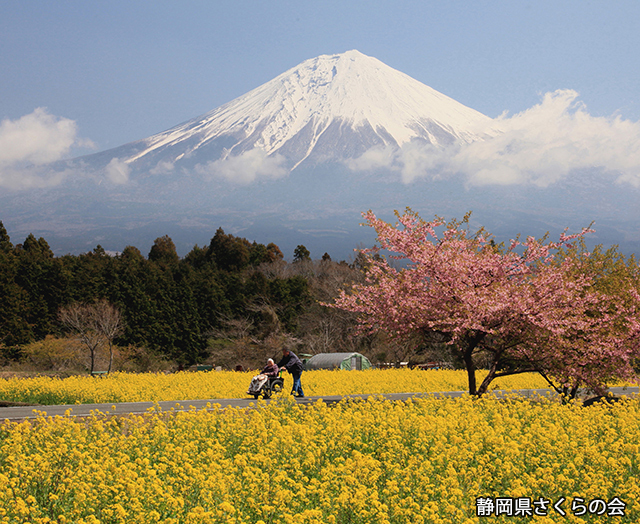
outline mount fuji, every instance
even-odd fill
[[[303,243],[317,259],[326,251],[334,258],[348,258],[355,247],[373,244],[372,232],[358,227],[361,212],[371,208],[381,216],[391,218],[393,210],[411,206],[427,218],[437,214],[452,218],[473,209],[475,220],[499,235],[538,234],[568,226],[583,227],[591,220],[563,207],[554,191],[497,186],[469,189],[459,176],[440,176],[441,160],[453,149],[489,141],[502,134],[496,121],[446,96],[373,58],[354,50],[340,54],[319,56],[304,62],[251,91],[203,115],[152,136],[116,148],[46,166],[49,178],[61,181],[58,186],[0,195],[1,218],[14,237],[32,232],[45,237],[57,254],[92,250],[99,242],[106,250],[119,251],[131,244],[145,252],[156,237],[169,233],[182,256],[196,244],[207,244],[217,229],[262,242],[276,242],[289,259],[295,246]],[[431,176],[415,180],[406,174],[415,163]]]
[[[148,138],[125,145],[86,159],[92,165],[95,158],[114,159],[139,173],[156,173],[175,168],[196,168],[201,172],[218,167],[222,172],[225,162],[253,152],[254,168],[259,160],[271,159],[267,166],[255,176],[281,176],[301,166],[358,157],[374,147],[399,147],[413,141],[430,144],[441,148],[456,143],[469,143],[496,135],[492,120],[373,58],[354,50],[339,55],[324,55],[306,61],[242,96],[210,112]],[[234,177],[230,174],[226,177],[235,182],[246,182],[251,173]]]

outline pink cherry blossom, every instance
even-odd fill
[[[365,282],[343,291],[331,306],[358,313],[360,329],[366,332],[384,331],[394,337],[406,338],[417,333],[437,332],[445,336],[453,351],[457,352],[464,362],[467,370],[470,394],[483,395],[494,379],[501,376],[529,371],[540,372],[558,391],[580,385],[601,392],[611,379],[636,380],[633,363],[640,355],[640,297],[630,284],[624,301],[619,294],[607,294],[595,290],[593,277],[580,271],[580,257],[556,259],[557,249],[569,247],[592,230],[587,228],[576,234],[562,233],[558,241],[554,242],[527,237],[526,241],[512,240],[507,248],[493,244],[484,230],[473,236],[464,226],[466,221],[447,224],[441,217],[427,223],[408,208],[403,215],[397,214],[399,224],[393,225],[377,218],[371,210],[363,215],[368,225],[376,230],[379,246],[364,251],[369,263]],[[476,361],[480,354],[489,355],[489,373],[480,385],[476,385]],[[405,267],[396,270],[384,257],[373,256],[383,250],[390,252],[389,258],[405,261]]]

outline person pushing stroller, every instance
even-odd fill
[[[304,395],[301,384],[301,376],[304,366],[300,359],[292,352],[285,348],[282,349],[283,357],[277,365],[279,369],[285,368],[292,375],[293,381],[293,385],[291,393],[299,398],[303,398]]]

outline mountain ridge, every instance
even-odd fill
[[[259,148],[267,156],[281,155],[288,171],[293,170],[310,157],[336,156],[353,158],[376,146],[399,147],[415,139],[441,148],[456,142],[470,143],[497,134],[491,119],[373,58],[353,50],[341,54],[323,55],[307,60],[243,95],[205,114],[186,121],[165,131],[114,149],[119,159],[133,168],[152,169],[156,164],[193,166],[240,155]],[[198,157],[198,162],[188,162],[191,157]]]

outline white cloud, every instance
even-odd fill
[[[371,150],[348,164],[352,169],[363,170],[390,168],[399,173],[404,182],[410,182],[418,178],[461,173],[472,185],[499,184],[531,184],[544,187],[559,181],[573,171],[586,168],[596,168],[617,174],[618,179],[640,187],[640,122],[632,122],[618,117],[595,117],[590,115],[584,105],[577,100],[578,94],[570,89],[545,94],[540,104],[511,117],[504,115],[494,120],[494,125],[502,132],[493,138],[443,150],[415,143],[408,144],[401,148]]]
[[[349,159],[345,162],[349,168],[355,171],[374,171],[380,168],[390,167],[392,166],[397,169],[396,154],[397,149],[388,145],[387,147],[374,147],[368,150],[358,158],[353,159]]]
[[[350,159],[345,162],[348,167],[355,171],[368,171],[391,170],[400,174],[403,182],[408,183],[418,178],[428,177],[435,179],[451,171],[450,163],[452,156],[456,154],[453,150],[444,150],[435,146],[416,141],[405,144],[400,148],[393,146],[377,146],[368,150],[361,156],[355,159]]]
[[[280,178],[286,176],[288,171],[285,165],[285,158],[279,154],[268,156],[264,150],[258,148],[254,148],[236,156],[232,156],[214,161],[209,162],[204,165],[198,164],[195,169],[198,173],[210,176],[221,177],[238,184],[247,184],[252,182],[259,178]]]
[[[69,170],[54,172],[45,168],[31,167],[26,167],[15,168],[11,166],[0,166],[0,188],[19,190],[46,187],[52,187],[58,185],[74,173]]]
[[[171,162],[167,161],[159,161],[154,168],[149,171],[150,174],[158,175],[159,174],[167,174],[173,172],[175,168],[175,164]]]
[[[92,142],[77,138],[77,126],[73,120],[52,115],[44,108],[37,108],[32,113],[15,120],[5,119],[0,122],[0,186],[17,189],[57,185],[65,176],[61,173],[50,174],[47,170],[39,170],[38,166],[64,158],[73,146],[93,147]]]
[[[119,185],[127,183],[129,180],[130,169],[129,165],[117,158],[113,158],[105,168],[105,174],[107,179],[113,183]]]

